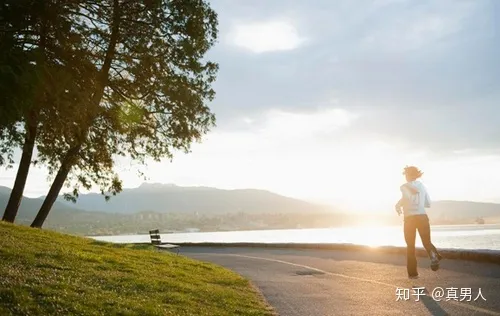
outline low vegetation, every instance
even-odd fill
[[[0,222],[0,308],[0,315],[273,315],[271,311],[247,280],[230,271],[214,265],[193,260],[163,251],[159,252],[146,245],[122,245],[99,242],[88,239]]]

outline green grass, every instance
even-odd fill
[[[193,260],[164,251],[159,252],[146,245],[139,246],[110,244],[73,236],[0,222],[0,315],[218,315],[274,315],[248,281],[235,273],[218,266]]]

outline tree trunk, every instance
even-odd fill
[[[31,163],[37,131],[37,124],[27,123],[26,126],[26,134],[21,158],[13,188],[11,192],[10,197],[3,216],[2,220],[13,223],[16,217],[21,202]]]
[[[100,85],[98,89],[91,99],[90,106],[94,108],[97,113],[93,113],[89,122],[84,131],[79,143],[70,149],[66,155],[46,197],[36,217],[31,225],[31,227],[41,228],[51,209],[58,196],[63,185],[71,169],[75,163],[75,160],[84,143],[94,119],[99,115],[97,114],[99,105],[104,94],[104,91],[108,81],[109,71],[115,55],[115,49],[119,38],[120,12],[120,5],[119,0],[113,0],[113,15],[112,30],[109,44],[106,50],[106,54],[103,62],[103,66],[99,74],[99,81]]]
[[[3,216],[2,220],[9,222],[14,222],[16,216],[21,202],[31,163],[34,148],[38,130],[38,112],[35,105],[27,114],[26,118],[26,132],[21,159],[13,188]],[[45,54],[47,35],[46,37],[46,27],[45,6],[43,2],[42,3],[40,41],[39,47],[42,53],[42,57],[39,61],[40,65],[44,65],[46,57]]]
[[[75,155],[79,152],[81,146],[77,146],[70,149],[67,154],[63,161],[46,197],[37,214],[37,215],[31,225],[31,227],[41,228],[58,196],[63,185],[71,169],[74,164]]]

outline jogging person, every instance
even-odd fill
[[[431,241],[431,236],[429,220],[425,208],[430,208],[431,204],[429,195],[422,182],[417,181],[423,174],[416,166],[408,166],[404,168],[403,176],[404,174],[407,182],[400,187],[402,197],[395,206],[399,216],[402,212],[404,215],[404,235],[407,246],[407,267],[408,277],[413,279],[418,277],[417,263],[415,245],[417,229],[420,236],[422,243],[428,254],[431,261],[431,268],[434,272],[439,269],[439,261],[442,259],[437,250]]]

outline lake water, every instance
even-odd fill
[[[171,243],[190,242],[212,242],[223,243],[244,242],[267,243],[348,243],[372,246],[405,246],[402,228],[401,226],[387,226],[385,227],[351,227],[320,229],[267,230],[223,232],[205,232],[162,234],[162,241]],[[437,248],[485,249],[500,250],[500,225],[449,225],[445,226],[432,226],[432,240]],[[120,235],[118,236],[92,236],[93,239],[118,243],[150,243],[149,235]],[[422,246],[417,234],[417,246]]]

